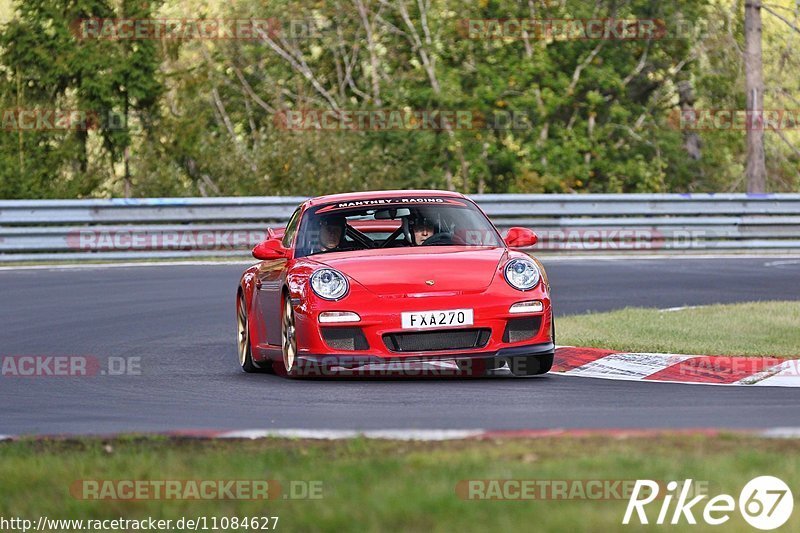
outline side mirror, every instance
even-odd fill
[[[504,239],[506,244],[511,248],[524,248],[534,246],[538,240],[536,233],[527,228],[517,227],[511,227],[508,231]]]
[[[288,258],[290,254],[290,250],[284,247],[278,238],[270,238],[256,245],[251,254],[257,259],[262,260],[270,260]]]

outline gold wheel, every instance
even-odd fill
[[[296,369],[296,357],[297,353],[296,330],[295,326],[294,313],[288,294],[284,299],[284,307],[282,315],[282,330],[281,334],[283,359],[285,369],[288,375],[293,374]]]

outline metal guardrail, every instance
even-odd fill
[[[800,250],[800,194],[685,194],[509,195],[477,195],[473,197],[501,230],[515,225],[529,227],[539,234],[539,242],[533,250],[562,252],[692,250]],[[168,258],[220,256],[248,257],[250,248],[265,238],[266,227],[281,227],[304,197],[237,197],[233,198],[162,198],[148,199],[0,201],[0,261]]]

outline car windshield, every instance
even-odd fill
[[[296,257],[300,257],[329,252],[423,246],[429,247],[440,246],[500,247],[502,243],[498,232],[483,214],[470,202],[464,199],[445,197],[428,197],[424,198],[379,198],[325,205],[310,209],[305,213],[296,241]]]

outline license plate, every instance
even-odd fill
[[[427,329],[471,325],[473,324],[473,309],[456,309],[454,310],[428,311],[422,312],[405,312],[401,313],[402,329]]]

